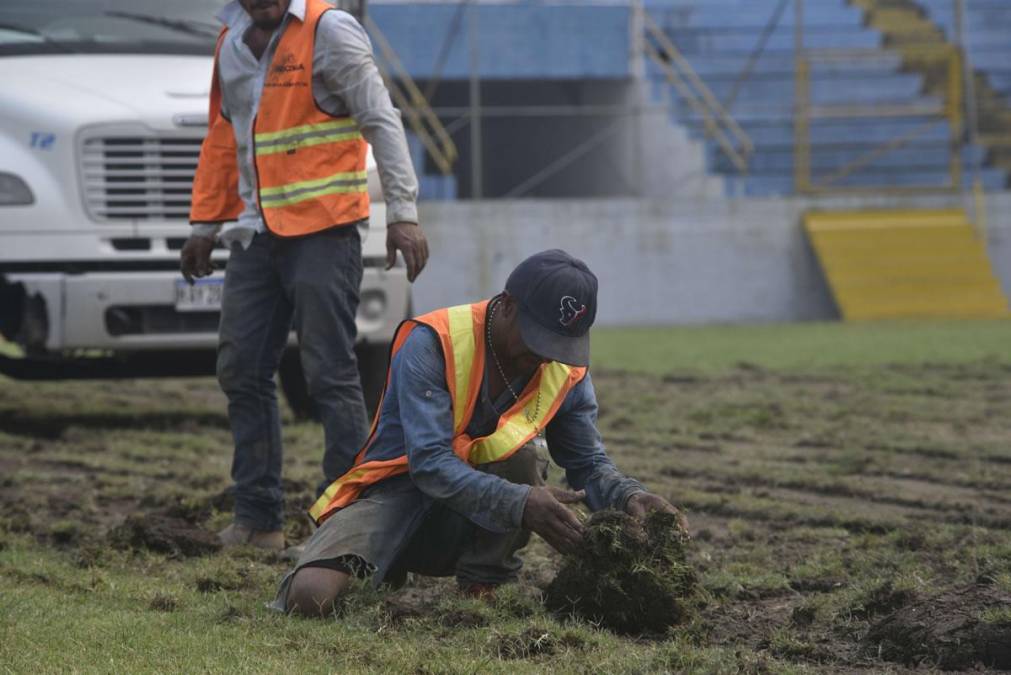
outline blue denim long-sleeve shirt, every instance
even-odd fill
[[[370,452],[382,457],[396,456],[406,450],[411,481],[430,498],[444,503],[486,530],[502,532],[520,528],[530,486],[513,484],[498,477],[475,469],[452,452],[453,418],[450,394],[446,382],[444,356],[436,334],[428,327],[420,326],[415,328],[392,361],[390,382],[382,406],[378,428]],[[622,508],[631,495],[645,490],[640,483],[621,474],[607,456],[596,423],[598,408],[591,379],[588,373],[568,394],[554,417],[545,429],[545,437],[552,459],[565,469],[568,483],[574,490],[586,489],[586,503],[593,510],[609,507]],[[507,388],[495,402],[488,395],[486,370],[478,400],[467,431],[473,437],[488,435],[495,430],[499,417],[515,402]],[[527,382],[519,379],[511,384],[516,391],[521,391]]]

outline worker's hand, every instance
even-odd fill
[[[407,269],[408,281],[413,282],[423,269],[429,256],[429,251],[426,238],[420,226],[410,222],[397,222],[389,225],[387,231],[387,249],[386,270],[391,269],[396,261],[396,254],[398,249],[403,256]]]
[[[215,245],[214,239],[206,236],[189,236],[182,249],[180,255],[180,266],[182,274],[186,281],[192,285],[195,279],[211,275],[213,271],[211,260],[211,254]]]
[[[625,508],[626,512],[639,519],[645,518],[650,512],[657,511],[676,514],[679,529],[687,535],[688,529],[688,522],[684,515],[668,501],[662,497],[648,492],[640,492],[634,494],[627,500]]]
[[[531,488],[526,504],[522,520],[523,527],[538,534],[550,545],[562,554],[574,552],[583,539],[584,526],[574,513],[564,505],[577,503],[585,499],[585,491],[574,492],[551,486]]]

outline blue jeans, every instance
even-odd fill
[[[228,413],[235,446],[231,475],[235,485],[235,523],[258,530],[280,530],[283,524],[282,453],[281,429],[274,378],[292,327],[298,336],[300,355],[309,393],[317,408],[325,431],[325,449],[322,465],[326,485],[348,470],[367,435],[368,425],[354,349],[362,269],[361,242],[357,227],[352,225],[287,240],[270,234],[256,234],[247,250],[235,244],[227,265],[219,331],[217,374],[220,385],[228,399]]]

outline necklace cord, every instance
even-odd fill
[[[489,351],[490,351],[494,362],[505,385],[516,403],[520,397],[512,386],[496,353],[492,339],[492,327],[496,312],[501,298],[497,297],[490,302],[486,324],[486,334]],[[528,423],[532,424],[538,419],[541,402],[541,392],[539,386],[535,406],[535,410],[532,416],[524,409],[524,414]]]

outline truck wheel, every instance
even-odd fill
[[[287,349],[283,355],[278,372],[281,388],[295,418],[299,420],[319,419],[308,391],[307,385],[297,349]]]
[[[297,349],[288,349],[283,356],[278,373],[282,390],[295,418],[302,420],[320,420],[315,406],[308,392],[304,374]],[[367,413],[371,421],[379,401],[385,381],[389,346],[385,344],[361,344],[356,347],[359,371]]]
[[[378,343],[380,344],[361,344],[356,349],[359,370],[365,404],[369,420],[371,422],[378,407],[385,383],[388,370],[389,344]]]

